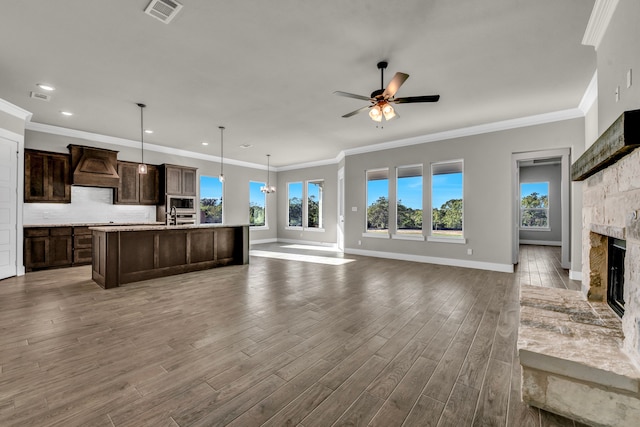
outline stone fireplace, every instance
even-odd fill
[[[593,426],[637,426],[640,421],[640,148],[640,110],[623,113],[571,167],[572,180],[583,182],[582,233],[582,292],[557,289],[522,286],[520,296],[521,308],[518,346],[523,375],[522,396],[525,402]],[[618,300],[616,310],[612,309],[607,301],[608,293]]]

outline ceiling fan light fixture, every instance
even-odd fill
[[[394,109],[391,104],[387,103],[382,107],[382,112],[386,120],[390,120],[397,116]]]
[[[381,122],[382,120],[382,112],[379,106],[377,105],[376,105],[370,109],[369,114],[370,118],[375,121],[377,122]]]

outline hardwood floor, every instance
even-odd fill
[[[519,397],[520,371],[516,353],[519,284],[579,288],[559,266],[560,248],[521,246],[521,262],[513,274],[363,257],[272,244],[255,246],[250,265],[234,266],[141,282],[105,291],[90,280],[90,266],[38,272],[0,281],[0,426],[302,426],[579,426],[570,421],[522,404]]]

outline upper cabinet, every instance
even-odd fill
[[[196,196],[197,190],[197,186],[196,182],[197,176],[197,169],[193,168],[173,165],[167,165],[163,165],[164,174],[163,174],[165,194],[170,195]]]
[[[138,163],[119,161],[117,163],[117,170],[119,177],[119,185],[115,192],[114,203],[119,204],[154,205],[159,204],[159,174],[158,167],[153,165],[148,165],[148,170],[147,174],[138,174]]]
[[[25,188],[24,201],[27,203],[39,202],[56,203],[71,203],[70,172],[70,160],[69,155],[32,150],[27,149],[25,152]]]

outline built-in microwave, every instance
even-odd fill
[[[196,202],[195,197],[183,196],[179,196],[167,195],[167,204],[166,208],[168,213],[174,206],[177,212],[181,212],[196,213]]]

